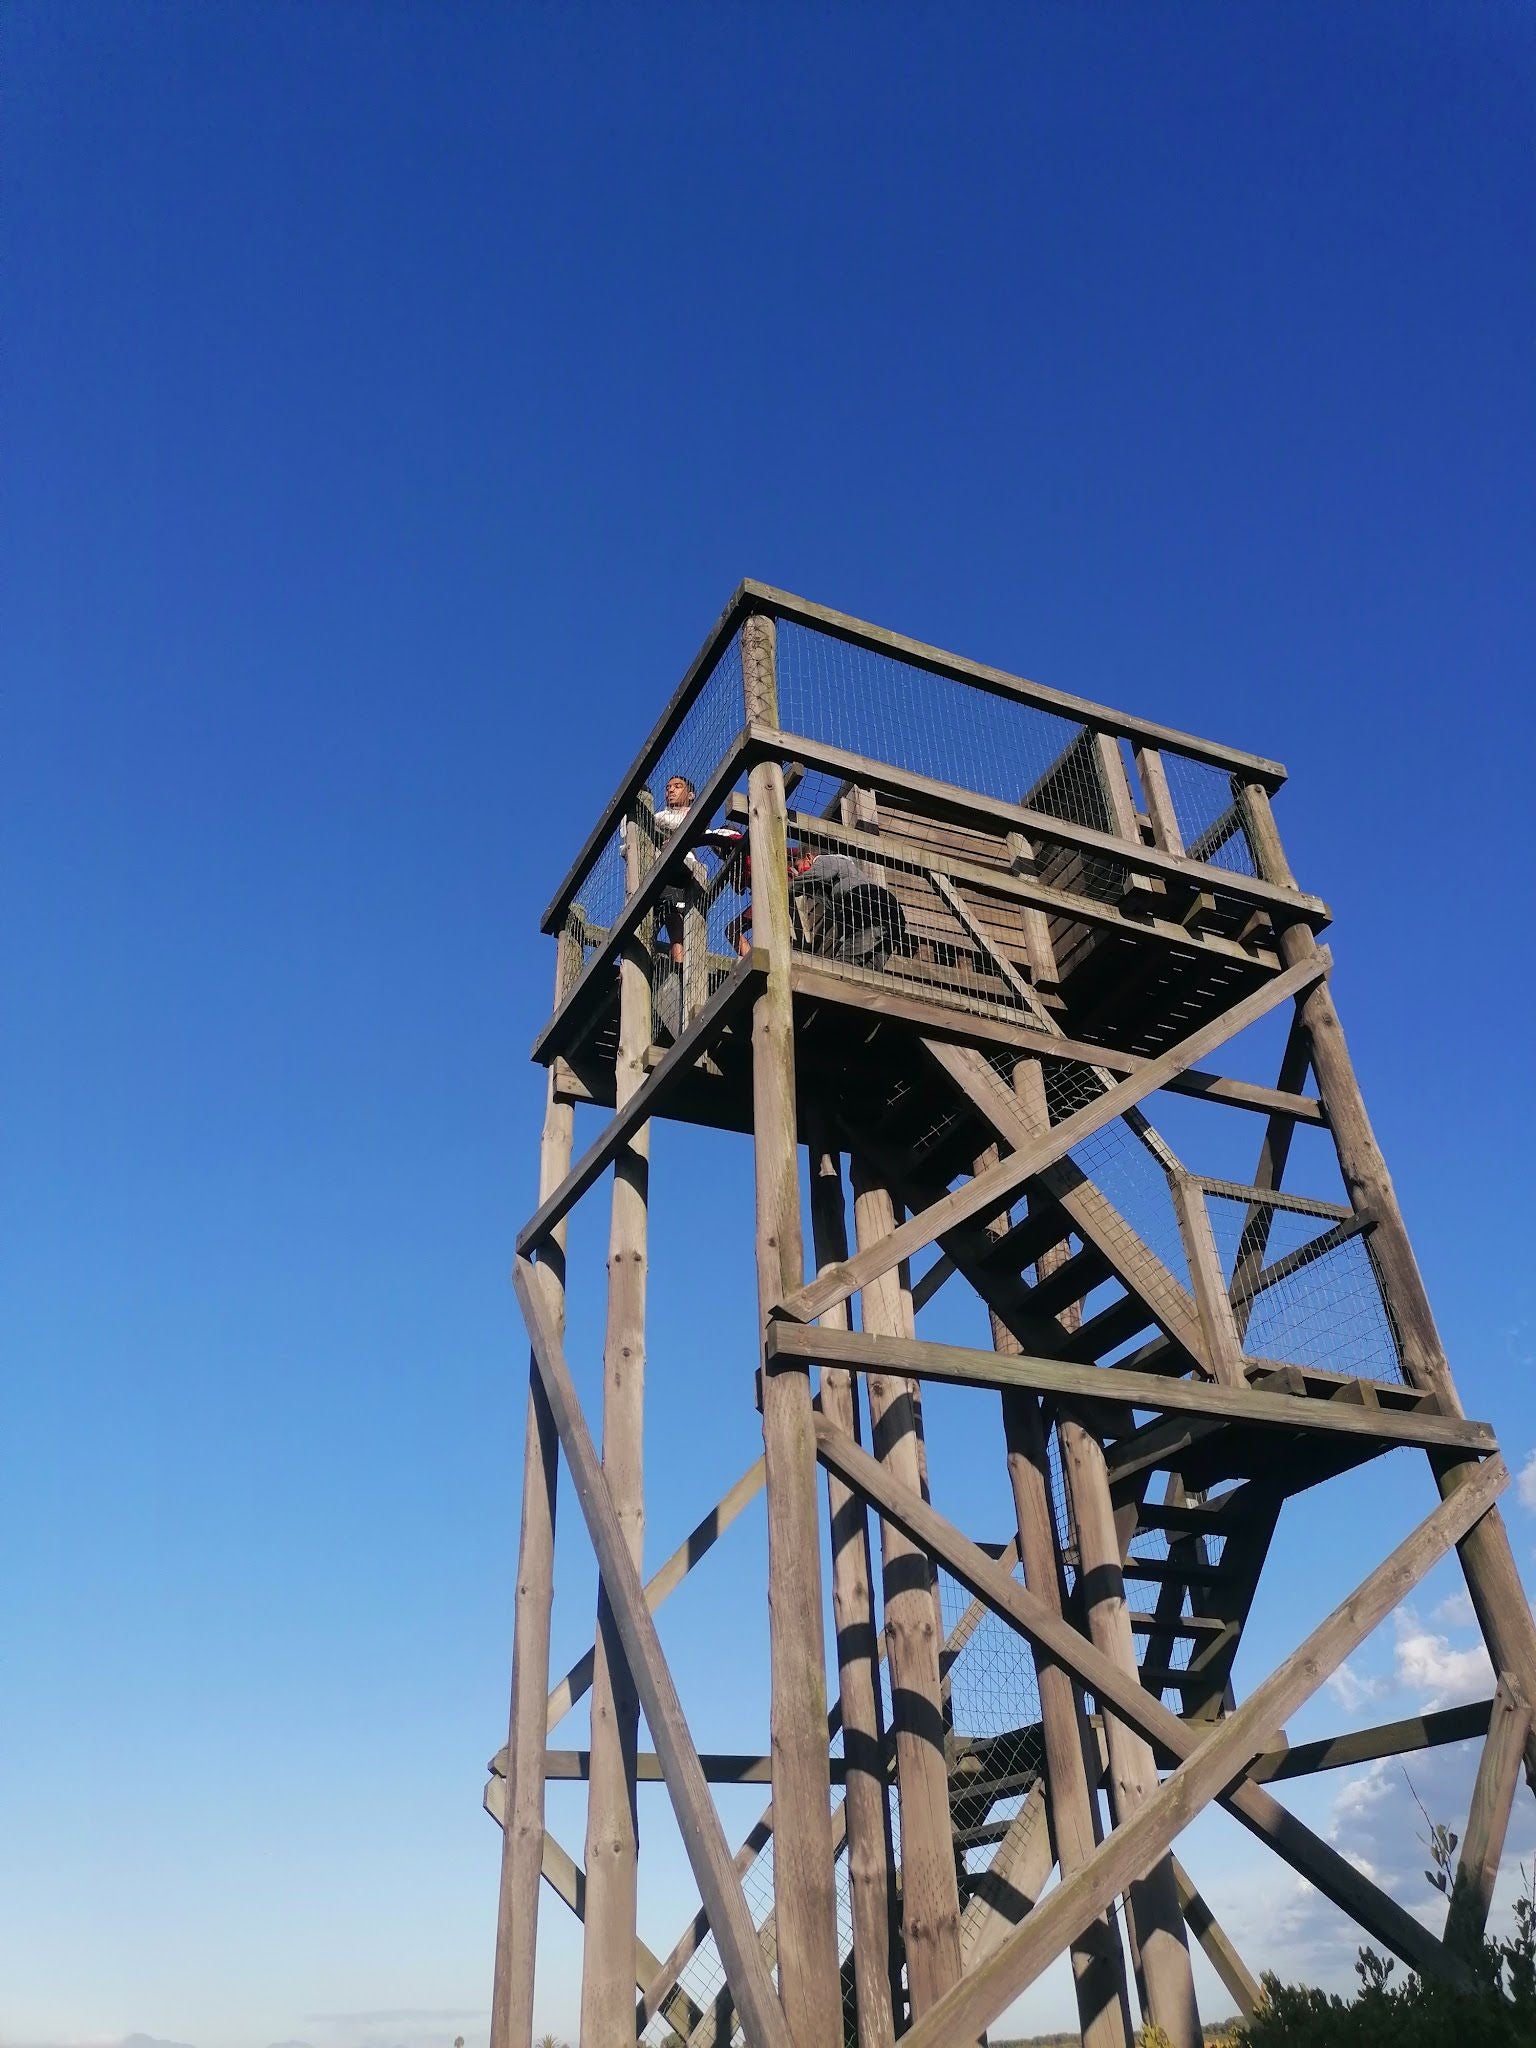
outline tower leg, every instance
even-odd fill
[[[1077,1686],[1063,1667],[1037,1651],[1035,1655],[1046,1766],[1046,1799],[1051,1834],[1064,1883],[1097,1847],[1085,1757],[1085,1729]],[[1038,1399],[1024,1390],[1010,1390],[1001,1396],[1009,1475],[1014,1499],[1020,1554],[1026,1587],[1059,1613],[1063,1612],[1059,1555],[1049,1493],[1048,1461]],[[1072,1965],[1084,2048],[1125,2048],[1132,2036],[1123,1951],[1112,1921],[1106,1915],[1093,1922],[1072,1947]],[[995,1310],[990,1317],[994,1350],[1018,1355],[1024,1347]],[[1008,1228],[1006,1215],[987,1228],[994,1236]],[[978,1162],[978,1169],[997,1154],[994,1148]]]
[[[901,1902],[909,1994],[913,2018],[920,2018],[959,1977],[961,1968],[959,1895],[951,1824],[933,1567],[924,1552],[893,1524],[881,1522],[886,1642],[890,1676],[901,1823]],[[900,1377],[871,1373],[866,1377],[875,1454],[893,1475],[915,1491],[924,1491],[913,1383]],[[912,1335],[910,1302],[894,1269],[869,1282],[861,1295],[864,1331],[895,1336]],[[856,1238],[861,1249],[886,1237],[896,1225],[891,1195],[856,1156],[852,1165]]]
[[[638,1831],[635,1785],[639,1703],[605,1590],[599,1586],[591,1705],[591,1758],[585,1855],[586,1889],[580,2039],[591,2048],[624,2048],[635,2041],[634,1959],[636,1938]],[[649,1126],[644,1125],[615,1160],[612,1189],[605,1336],[602,1465],[629,1551],[638,1571],[643,1550],[643,1457]],[[643,934],[621,957],[618,1047],[615,1065],[615,1108],[621,1111],[645,1079],[645,1058],[652,1036],[649,965]],[[626,838],[626,880],[631,891],[641,880],[638,835],[632,823]]]
[[[1084,1589],[1090,1633],[1097,1647],[1130,1675],[1138,1670],[1123,1583],[1121,1553],[1112,1509],[1108,1476],[1101,1445],[1081,1424],[1063,1419],[1058,1428],[1079,1540],[1079,1586]],[[1177,2048],[1200,2048],[1202,2032],[1196,2004],[1184,1922],[1170,1855],[1165,1855],[1128,1887],[1148,2021],[1160,2027]],[[1122,1826],[1157,1792],[1159,1783],[1153,1751],[1146,1739],[1106,1708],[1105,1719],[1111,1798],[1117,1823]]]
[[[1354,1210],[1376,1216],[1371,1249],[1402,1342],[1404,1369],[1412,1385],[1435,1395],[1445,1414],[1464,1414],[1386,1164],[1371,1126],[1331,991],[1323,980],[1298,1000],[1298,1015],[1307,1038],[1315,1084],[1327,1116],[1343,1179]],[[1526,1700],[1536,1699],[1536,1628],[1501,1515],[1494,1506],[1457,1546],[1467,1586],[1496,1671],[1509,1674]],[[1251,786],[1244,793],[1245,813],[1259,866],[1266,879],[1293,882],[1265,791]],[[1279,951],[1288,966],[1306,959],[1317,947],[1310,929],[1298,923],[1279,933]],[[1466,1461],[1439,1455],[1431,1460],[1442,1496],[1449,1496]],[[1536,1785],[1536,1729],[1525,1740],[1526,1775]]]
[[[893,1862],[867,1510],[864,1501],[829,1469],[827,1476],[845,1776],[845,1812],[859,2048],[890,2048],[894,2041],[898,1968],[894,1945]],[[816,1145],[813,1157],[811,1204],[814,1255],[818,1269],[847,1258],[846,1212],[839,1156]],[[856,1441],[860,1440],[857,1386],[852,1373],[827,1367],[821,1377],[822,1412]],[[848,1328],[847,1304],[839,1304],[823,1321],[836,1328]]]
[[[531,2048],[538,1908],[544,1845],[544,1766],[556,1502],[557,1436],[537,1370],[531,1367],[525,1445],[518,1573],[516,1589],[510,1721],[490,2041],[490,2048]],[[573,1145],[573,1109],[557,1100],[551,1071],[541,1145],[539,1182],[541,1201],[558,1186],[569,1170]],[[563,1323],[565,1225],[540,1255],[538,1270],[557,1325]]]
[[[762,1387],[768,1532],[775,1909],[780,1994],[796,2048],[843,2048],[828,1750],[826,1681],[814,1428],[808,1373],[793,1370],[764,1372]],[[804,1251],[800,1218],[784,781],[780,763],[767,760],[750,770],[749,835],[753,874],[753,939],[770,957],[765,985],[754,1006],[752,1044],[759,1313],[763,1326],[779,1301],[803,1284]],[[746,711],[753,721],[777,724],[773,620],[753,615],[741,629]]]

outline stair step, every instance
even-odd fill
[[[1207,1586],[1224,1582],[1224,1575],[1220,1565],[1205,1565],[1173,1559],[1142,1559],[1133,1557],[1123,1566],[1123,1575],[1126,1579],[1162,1584],[1177,1584]]]
[[[1221,1636],[1233,1625],[1226,1620],[1215,1616],[1189,1614],[1166,1619],[1149,1612],[1132,1611],[1130,1616],[1133,1633],[1149,1637],[1187,1638],[1192,1640],[1213,1639]]]
[[[1144,1503],[1138,1513],[1137,1530],[1160,1531],[1174,1535],[1220,1537],[1230,1532],[1232,1514],[1229,1503],[1239,1498],[1234,1492],[1209,1505]]]
[[[1226,1676],[1210,1671],[1181,1670],[1168,1665],[1143,1665],[1140,1670],[1141,1682],[1147,1690],[1208,1691],[1218,1685],[1224,1685]]]

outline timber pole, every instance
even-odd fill
[[[556,1431],[535,1363],[530,1364],[514,1626],[513,1658],[490,2039],[490,2048],[531,2048],[539,1897],[544,1853],[544,1760],[554,1559],[558,1450]],[[539,1196],[544,1201],[569,1173],[573,1148],[573,1105],[558,1098],[554,1067],[549,1070],[540,1152]],[[557,1328],[564,1321],[566,1225],[562,1223],[541,1248],[537,1271]],[[563,936],[558,943],[554,1006],[558,1008],[580,968],[580,951]]]
[[[890,1824],[886,1745],[878,1672],[878,1636],[874,1605],[867,1505],[830,1467],[827,1476],[845,1780],[845,1808],[858,2048],[893,2048],[900,1970],[894,1937],[894,1864]],[[840,1156],[818,1142],[813,1147],[811,1210],[814,1255],[818,1269],[848,1257],[846,1212]],[[848,1369],[824,1368],[821,1377],[821,1412],[855,1441],[861,1441],[856,1377]],[[825,1327],[848,1328],[848,1305],[839,1303],[823,1320]]]
[[[1460,1418],[1464,1413],[1388,1169],[1370,1121],[1329,983],[1323,979],[1298,998],[1297,1014],[1307,1038],[1315,1084],[1326,1113],[1341,1172],[1354,1211],[1376,1217],[1370,1250],[1401,1342],[1405,1374],[1412,1385],[1435,1396],[1443,1413]],[[1496,1672],[1508,1673],[1526,1699],[1536,1699],[1536,1627],[1500,1511],[1495,1505],[1461,1541],[1458,1551],[1469,1593]],[[1250,784],[1244,788],[1244,810],[1261,874],[1286,886],[1295,886],[1266,792]],[[1318,948],[1310,928],[1297,922],[1278,932],[1278,948],[1287,966],[1308,959]],[[1431,1463],[1441,1495],[1448,1498],[1470,1461],[1450,1453],[1431,1454]],[[1536,1728],[1527,1731],[1525,1761],[1528,1780],[1536,1786]]]
[[[915,2022],[945,1994],[961,1975],[960,1907],[950,1811],[935,1577],[930,1559],[901,1529],[881,1519],[885,1627],[901,1825],[901,1910],[910,2007]],[[866,1377],[874,1453],[893,1477],[916,1492],[926,1493],[915,1384],[908,1378],[872,1371]],[[868,1281],[861,1295],[862,1324],[867,1335],[911,1336],[912,1304],[894,1268]],[[856,1241],[861,1249],[886,1237],[896,1224],[892,1197],[857,1154],[852,1161]]]
[[[635,1979],[638,1837],[635,1784],[639,1702],[605,1588],[600,1581],[591,1701],[591,1755],[585,1852],[586,1888],[580,2035],[587,2048],[629,2048],[635,2038]],[[648,1218],[649,1124],[643,1124],[615,1158],[611,1202],[604,1364],[602,1466],[631,1558],[639,1572],[644,1545],[643,1447]],[[651,990],[645,926],[621,954],[614,1110],[621,1111],[646,1078],[646,1056],[652,1040]],[[632,817],[625,834],[626,887],[631,894],[642,879],[640,833]]]
[[[1089,1735],[1078,1690],[1066,1669],[1037,1648],[1034,1652],[1046,1769],[1045,1787],[1048,1822],[1063,1883],[1094,1853],[1097,1843],[1085,1755]],[[1028,1390],[1011,1389],[1001,1392],[1002,1416],[1025,1587],[1060,1616],[1063,1612],[1061,1568],[1050,1498],[1047,1453],[1038,1397]],[[1126,2048],[1132,2038],[1123,1949],[1110,1917],[1094,1919],[1073,1944],[1071,1958],[1084,2048]],[[1003,1354],[1021,1354],[1023,1346],[995,1309],[990,1311],[993,1348]],[[988,1226],[988,1235],[999,1238],[1009,1228],[1006,1214]],[[977,1171],[997,1155],[995,1146],[977,1162]]]
[[[814,1426],[808,1371],[763,1372],[762,1390],[768,1529],[775,1916],[780,1995],[796,2048],[843,2048],[827,1725],[826,1679]],[[753,873],[753,945],[768,952],[768,972],[753,1010],[753,1102],[759,1316],[764,1328],[775,1305],[804,1283],[804,1254],[800,1212],[785,798],[782,765],[771,759],[753,766],[749,776],[749,842]],[[743,623],[740,642],[748,721],[777,726],[774,621],[756,613]]]

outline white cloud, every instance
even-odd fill
[[[1536,1513],[1536,1449],[1533,1449],[1526,1459],[1518,1475],[1517,1482],[1517,1490],[1520,1501],[1527,1510]]]
[[[1440,1602],[1432,1611],[1432,1619],[1448,1627],[1472,1627],[1476,1625],[1476,1613],[1469,1595],[1464,1589],[1452,1594]]]
[[[1326,1680],[1327,1687],[1346,1710],[1352,1711],[1381,1696],[1387,1689],[1386,1681],[1378,1678],[1372,1679],[1361,1677],[1346,1660]]]
[[[1481,1641],[1466,1649],[1454,1649],[1448,1638],[1425,1627],[1411,1608],[1401,1609],[1396,1618],[1397,1638],[1393,1668],[1400,1686],[1424,1696],[1424,1703],[1430,1708],[1484,1696],[1493,1689],[1493,1672],[1487,1649]]]

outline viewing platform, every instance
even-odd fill
[[[1262,875],[1254,813],[1286,775],[1279,763],[1071,697],[747,581],[738,589],[556,891],[541,924],[559,944],[555,1007],[534,1048],[572,1100],[613,1103],[619,959],[625,945],[641,947],[652,982],[652,1069],[708,1035],[711,1054],[675,1077],[663,1114],[733,1129],[750,1126],[749,1062],[742,1030],[726,1028],[751,977],[749,880],[744,868],[747,773],[757,760],[778,759],[786,782],[793,919],[793,980],[803,1056],[837,1062],[867,1039],[872,1014],[1032,1051],[1041,1033],[1122,1057],[1117,1068],[1151,1057],[1279,971],[1276,930],[1298,920],[1317,932],[1329,921],[1322,901]],[[740,624],[753,611],[776,622],[776,719],[749,716],[741,663]],[[666,798],[675,777],[693,793],[682,812]]]

